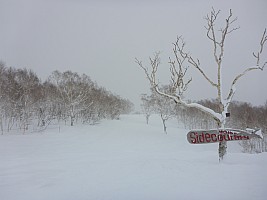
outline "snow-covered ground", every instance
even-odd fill
[[[173,122],[168,122],[167,135],[163,133],[163,129],[160,119],[156,116],[152,117],[149,125],[145,124],[145,117],[141,115],[123,115],[120,120],[106,121],[94,126],[63,126],[59,129],[48,129],[44,132],[25,135],[6,135],[0,136],[0,200],[7,200],[177,200],[212,199],[221,200],[267,200],[267,154],[245,154],[240,152],[240,148],[237,142],[229,142],[227,158],[222,163],[218,163],[218,157],[217,152],[218,144],[209,144],[193,145],[188,143],[186,138],[187,130],[177,128],[177,124]]]

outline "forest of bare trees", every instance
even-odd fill
[[[54,71],[45,82],[41,82],[37,75],[32,71],[27,69],[19,69],[5,66],[1,61],[0,66],[0,128],[1,134],[7,133],[13,130],[24,133],[28,131],[33,132],[43,130],[51,124],[63,122],[72,126],[76,123],[83,123],[94,124],[103,119],[116,119],[122,114],[129,113],[133,108],[133,104],[128,100],[122,98],[108,91],[104,88],[100,87],[85,74],[81,75],[74,72],[68,71],[64,72]]]
[[[145,94],[141,95],[142,104],[141,105],[142,111],[146,116],[146,120],[148,124],[149,118],[152,114],[157,114],[161,115],[164,114],[176,119],[181,124],[187,129],[210,129],[217,128],[216,122],[214,122],[213,118],[206,114],[194,108],[190,108],[182,106],[176,104],[172,101],[168,101],[168,99],[162,99],[158,94],[152,93],[151,95]],[[230,117],[227,118],[226,127],[231,128],[239,129],[254,128],[260,128],[265,133],[267,129],[267,100],[265,105],[258,106],[254,106],[250,103],[237,101],[233,101],[229,107]],[[219,103],[215,100],[201,100],[196,102],[215,111],[219,109]]]

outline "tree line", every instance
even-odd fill
[[[187,129],[211,129],[218,128],[216,123],[213,118],[197,109],[185,107],[181,105],[177,104],[171,99],[163,97],[152,91],[151,95],[145,94],[141,94],[141,105],[142,111],[145,115],[147,124],[149,121],[149,117],[153,114],[159,114],[163,119],[161,120],[166,120],[170,118],[176,118],[178,122],[182,125]],[[259,128],[266,133],[267,127],[267,100],[264,105],[258,106],[254,106],[250,103],[237,101],[232,101],[229,107],[229,116],[226,122],[226,127],[231,128],[239,129],[254,128]],[[217,100],[213,99],[206,99],[195,102],[199,104],[214,110],[219,110],[219,104]],[[167,86],[161,90],[166,90]]]
[[[90,77],[84,74],[80,75],[76,72],[68,71],[63,72],[55,71],[50,75],[46,81],[42,82],[38,76],[31,70],[25,69],[18,69],[11,67],[6,67],[2,61],[0,64],[0,125],[1,133],[9,132],[13,129],[17,129],[24,132],[30,130],[42,130],[51,124],[63,122],[72,126],[76,123],[90,124],[94,124],[98,122],[102,119],[116,119],[122,114],[128,113],[132,111],[133,105],[130,101],[112,93],[91,80]]]

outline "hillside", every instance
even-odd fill
[[[120,120],[104,121],[100,124],[92,126],[64,126],[59,129],[48,129],[44,132],[25,135],[6,135],[0,136],[0,200],[46,200],[50,199],[61,200],[167,200],[221,199],[248,200],[265,200],[267,195],[266,187],[267,175],[266,171],[267,163],[267,154],[245,154],[240,152],[239,145],[235,142],[229,143],[227,158],[222,163],[218,163],[217,144],[197,145],[189,144],[186,139],[187,130],[178,128],[175,122],[168,122],[168,135],[164,134],[160,119],[156,116],[152,117],[149,125],[145,124],[145,118],[141,115],[124,115]]]

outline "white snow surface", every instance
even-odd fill
[[[78,125],[73,127],[62,126],[60,131],[56,129],[48,129],[44,132],[24,135],[13,134],[0,136],[0,200],[7,200],[180,200],[212,200],[267,200],[267,153],[255,154],[247,154],[241,153],[238,142],[228,142],[228,154],[224,161],[219,164],[217,149],[219,144],[200,144],[196,145],[188,143],[186,137],[188,130],[179,128],[176,121],[168,121],[167,135],[163,133],[163,128],[159,117],[153,116],[150,120],[150,124],[146,124],[144,115],[124,115],[120,120],[106,121],[94,126]]]

